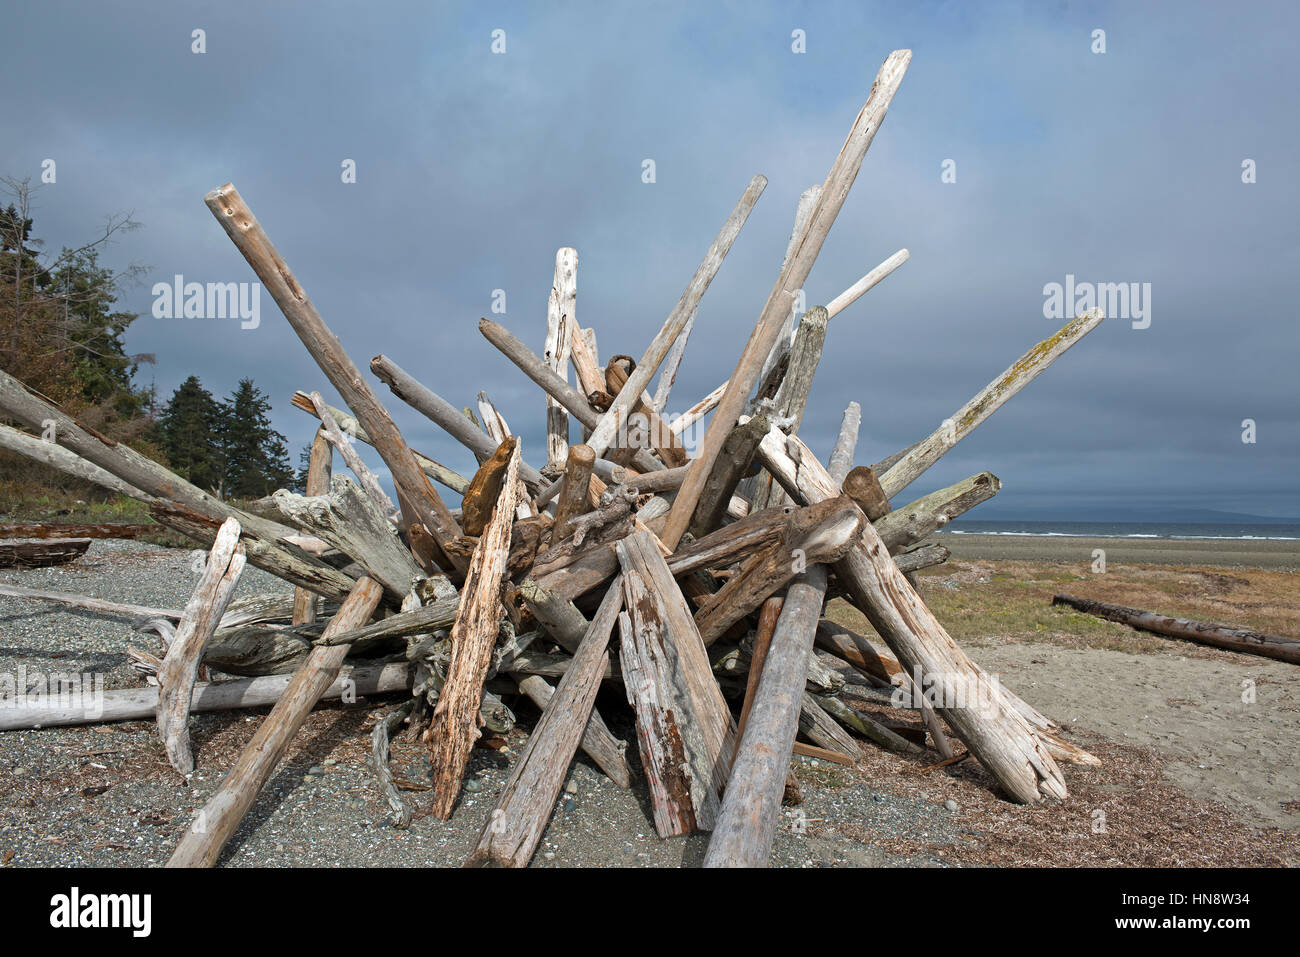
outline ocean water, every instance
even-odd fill
[[[1076,537],[1191,540],[1198,539],[1281,541],[1300,541],[1300,524],[1134,523],[1023,521],[1006,521],[959,519],[951,527],[940,530],[940,534],[972,534],[1049,537]]]

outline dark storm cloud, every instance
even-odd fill
[[[164,397],[191,372],[222,394],[247,374],[270,393],[295,451],[310,438],[311,421],[287,404],[292,390],[327,385],[267,296],[256,331],[230,322],[152,319],[150,285],[179,273],[200,283],[254,278],[201,202],[206,190],[233,180],[358,364],[383,351],[459,406],[485,388],[538,460],[544,419],[540,394],[476,333],[495,288],[507,291],[506,325],[539,350],[556,247],[579,249],[578,320],[597,329],[602,354],[642,352],[749,178],[762,171],[771,183],[705,300],[670,409],[678,412],[727,376],[777,274],[799,192],[824,178],[885,54],[897,46],[915,50],[911,69],[807,286],[809,303],[828,300],[901,246],[912,261],[832,322],[803,435],[824,453],[848,400],[865,408],[859,461],[873,461],[925,435],[1034,342],[1063,324],[1043,317],[1043,284],[1065,280],[1151,283],[1151,328],[1112,317],[927,474],[916,494],[987,468],[1003,478],[1003,513],[1064,501],[1111,507],[1162,502],[1281,515],[1298,513],[1297,332],[1291,291],[1300,251],[1297,221],[1294,14],[1286,4],[1226,12],[1213,5],[913,4],[903,11],[860,4],[770,5],[90,5],[39,4],[11,13],[22,41],[6,69],[15,110],[6,110],[0,172],[37,175],[43,158],[57,159],[59,180],[38,193],[37,232],[54,246],[83,238],[103,213],[132,208],[146,228],[123,239],[108,256],[153,267],[128,304],[140,313],[128,347],[159,355],[152,373]],[[413,445],[465,470],[470,458],[431,425],[393,399],[390,408]],[[1241,444],[1242,419],[1257,420],[1259,443]],[[340,183],[342,159],[357,160],[358,183]],[[507,54],[490,54],[492,29],[506,30]],[[792,29],[807,31],[807,54],[790,53]],[[1107,53],[1090,53],[1092,29],[1106,29]],[[1241,183],[1242,159],[1257,161],[1258,183]],[[657,183],[640,182],[642,159],[656,160]],[[207,53],[190,53],[193,29],[206,30]],[[940,183],[943,160],[956,161],[957,183]]]

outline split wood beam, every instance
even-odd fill
[[[475,546],[461,593],[462,597],[451,633],[451,660],[425,738],[431,749],[433,814],[444,820],[450,817],[460,792],[473,743],[482,735],[477,723],[483,690],[505,610],[501,600],[501,587],[505,572],[515,508],[521,486],[519,477],[520,447],[516,441],[511,450],[505,474],[492,516]]]

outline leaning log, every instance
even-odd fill
[[[430,482],[386,410],[344,350],[337,336],[330,330],[232,183],[211,191],[205,198],[205,203],[277,303],[296,334],[374,442],[374,447],[390,470],[399,495],[405,498],[441,548],[461,534],[458,525]],[[448,556],[462,573],[465,567],[459,559]]]
[[[244,549],[239,543],[240,527],[234,518],[226,520],[218,532],[199,580],[184,610],[157,676],[160,688],[157,715],[157,725],[169,761],[178,774],[188,775],[195,769],[188,728],[189,708],[205,646],[212,637],[231,600],[246,561]]]
[[[603,667],[608,658],[608,642],[623,602],[619,583],[612,585],[583,637],[571,665],[546,706],[481,833],[476,847],[465,863],[470,864],[491,861],[505,866],[524,867],[530,860],[557,803],[566,776],[593,709]]]
[[[200,811],[167,863],[167,867],[211,867],[215,865],[223,847],[234,833],[264,784],[322,694],[333,684],[347,653],[347,646],[325,646],[314,649],[304,665],[293,677],[272,711],[262,723],[214,795]],[[355,628],[365,623],[375,611],[383,592],[383,585],[371,579],[362,578],[331,621],[326,634]]]
[[[508,556],[515,506],[521,486],[518,473],[520,448],[517,442],[513,446],[493,513],[473,552],[451,636],[452,655],[425,740],[429,743],[432,767],[432,812],[441,819],[449,819],[460,791],[473,744],[481,735],[478,725],[480,704],[493,650],[504,613],[500,592]]]
[[[937,697],[947,705],[936,709],[1014,800],[1029,804],[1045,796],[1063,798],[1068,794],[1060,771],[1041,738],[984,672],[976,666],[954,642],[891,559],[875,528],[867,522],[857,545],[835,565],[836,575],[851,601],[869,620],[909,672],[935,684]],[[817,501],[839,494],[840,486],[802,442],[773,430],[759,446],[763,464],[797,502]]]
[[[1300,640],[1224,625],[1166,616],[1144,610],[1086,599],[1059,593],[1053,597],[1052,604],[1069,606],[1085,613],[1130,626],[1135,629],[1233,651],[1260,656],[1300,665]]]
[[[792,253],[774,285],[711,420],[688,476],[679,492],[660,537],[669,548],[675,548],[688,527],[704,485],[725,440],[738,419],[798,291],[802,289],[830,229],[845,200],[870,145],[901,82],[912,55],[908,49],[892,52],[880,69],[869,96],[832,167],[816,205]]]
[[[1093,309],[1075,319],[1053,335],[1034,346],[927,437],[910,449],[886,471],[876,470],[886,497],[893,498],[923,473],[943,455],[1048,367],[1060,356],[1102,321],[1104,315],[1100,309]]]

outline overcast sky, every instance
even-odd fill
[[[912,251],[904,267],[833,320],[801,435],[824,456],[850,399],[864,407],[858,462],[870,463],[926,435],[1029,347],[1064,323],[1044,317],[1044,286],[1051,282],[1150,283],[1150,327],[1112,316],[925,475],[908,497],[987,469],[1002,478],[1002,491],[980,516],[1093,506],[1098,518],[1134,506],[1213,508],[1275,516],[1300,515],[1300,332],[1292,286],[1300,276],[1297,9],[1294,4],[1150,3],[553,3],[40,3],[9,10],[0,173],[39,180],[44,159],[56,160],[57,181],[38,191],[34,232],[52,248],[85,241],[108,212],[131,211],[143,225],[106,253],[110,263],[144,262],[150,275],[124,302],[141,316],[128,333],[128,349],[158,355],[140,374],[165,398],[191,373],[220,396],[247,375],[269,393],[296,460],[314,425],[287,401],[295,388],[332,390],[265,293],[260,327],[242,331],[237,321],[153,318],[153,282],[256,280],[202,202],[206,191],[232,180],[360,368],[382,351],[459,407],[486,389],[538,465],[544,459],[542,394],[476,332],[479,316],[493,316],[541,352],[556,247],[579,250],[577,321],[597,330],[601,355],[643,353],[750,177],[762,172],[771,182],[704,300],[668,412],[681,412],[729,374],[780,268],[799,192],[823,180],[886,54],[912,48],[912,65],[806,286],[809,305],[829,300],[900,247]],[[412,446],[470,474],[471,456],[374,382]],[[506,315],[491,315],[493,289],[506,291]],[[341,182],[343,160],[356,160],[356,183]],[[1256,421],[1257,442],[1242,443],[1243,419]],[[643,159],[655,160],[656,182],[642,183]],[[205,30],[206,53],[192,53],[194,29]],[[492,53],[493,30],[505,31],[505,54]],[[806,53],[793,53],[793,30],[804,30]],[[1253,159],[1257,182],[1243,183],[1243,161]]]

